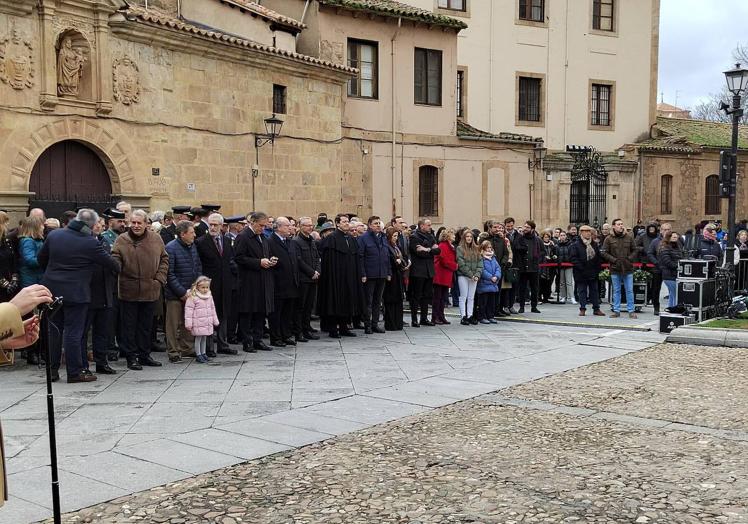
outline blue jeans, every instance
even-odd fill
[[[677,296],[676,298],[677,287],[676,280],[663,280],[668,290],[668,307],[673,307],[677,305]]]
[[[614,312],[620,312],[621,300],[621,285],[623,284],[625,288],[627,311],[632,314],[635,311],[633,285],[633,273],[623,275],[614,273],[611,273],[611,278],[613,289],[613,305],[612,307]]]

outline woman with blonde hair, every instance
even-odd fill
[[[36,216],[28,216],[21,220],[18,232],[19,242],[19,268],[21,287],[27,287],[40,282],[43,272],[38,262],[37,256],[43,245],[44,241],[43,235],[44,227],[42,219]]]
[[[458,284],[460,292],[459,297],[459,306],[462,325],[474,325],[479,322],[474,316],[474,299],[478,281],[479,281],[483,268],[482,260],[479,248],[475,240],[475,236],[472,230],[466,228],[462,234],[459,244],[456,249]]]
[[[7,225],[9,221],[7,213],[0,211],[0,302],[9,302],[20,288],[19,280],[19,276],[17,272],[16,253],[16,249],[8,235]]]
[[[445,325],[450,323],[446,318],[444,314],[445,302],[453,281],[453,275],[457,268],[456,251],[454,245],[455,231],[453,228],[443,229],[438,238],[439,242],[440,254],[434,258],[435,274],[433,281],[432,320],[435,324]]]

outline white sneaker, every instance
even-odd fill
[[[572,297],[572,304],[576,305],[579,303],[574,299]]]
[[[560,303],[562,304],[566,304],[566,298],[562,298],[561,300],[560,298]]]

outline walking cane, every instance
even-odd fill
[[[62,305],[62,297],[57,297],[53,302],[41,308],[40,317],[40,339],[41,349],[45,355],[45,359],[47,394],[47,403],[51,468],[53,509],[54,523],[61,524],[61,515],[57,457],[54,406],[52,387],[51,362],[51,358],[49,344],[49,322],[54,315],[58,312]]]

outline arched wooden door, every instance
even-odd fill
[[[29,187],[29,191],[36,194],[30,199],[30,207],[39,207],[45,210],[47,216],[57,217],[67,210],[74,210],[80,207],[90,207],[99,211],[110,206],[116,198],[112,194],[111,180],[105,165],[95,152],[81,143],[71,140],[67,140],[52,145],[38,159],[32,171]]]

